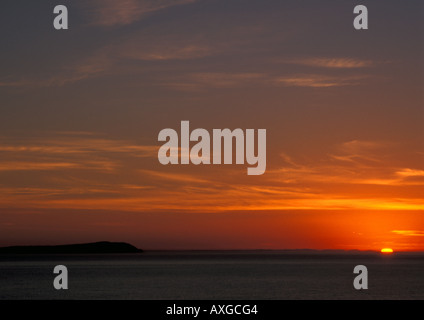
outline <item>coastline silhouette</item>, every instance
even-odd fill
[[[59,245],[43,246],[20,246],[0,247],[0,254],[93,254],[116,253],[140,253],[144,251],[137,248],[130,244],[122,242],[114,242],[103,241],[99,242],[76,244]]]

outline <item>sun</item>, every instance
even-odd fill
[[[381,248],[381,253],[388,254],[392,254],[394,252],[393,249],[389,248],[383,248],[382,250]]]

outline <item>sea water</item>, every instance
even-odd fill
[[[379,254],[358,254],[314,252],[310,253],[267,251],[213,251],[209,252],[147,252],[139,254],[63,255],[0,255],[0,299],[97,299],[182,300],[202,299],[233,300],[334,299],[424,299],[424,254],[402,253],[386,256]],[[56,276],[53,272],[55,265],[65,265],[68,270],[68,290],[56,290],[53,285],[53,281]],[[353,272],[356,265],[365,265],[368,270],[368,290],[354,290],[353,281],[356,276]]]

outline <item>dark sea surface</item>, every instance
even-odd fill
[[[393,255],[385,256],[378,253],[345,253],[262,251],[212,251],[210,252],[147,252],[140,254],[64,255],[0,255],[0,299],[88,299],[195,300],[200,299],[237,300],[334,299],[424,299],[424,253],[397,253]],[[66,265],[69,273],[69,290],[54,290],[53,281],[56,276],[52,271],[56,265]],[[353,272],[355,265],[364,265],[368,268],[369,290],[354,290],[353,281],[356,276]]]

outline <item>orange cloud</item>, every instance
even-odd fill
[[[407,168],[400,170],[396,172],[397,175],[401,177],[407,178],[408,177],[424,177],[424,170],[419,170]]]
[[[131,45],[129,50],[122,50],[119,55],[124,58],[128,58],[138,60],[152,61],[181,60],[199,58],[211,55],[217,51],[217,50],[206,45],[190,43],[168,43],[165,45],[155,45],[143,43],[137,45]]]
[[[109,171],[114,169],[117,165],[116,163],[109,161],[90,161],[68,162],[41,162],[19,161],[13,162],[0,162],[0,171],[37,171],[56,170],[75,169],[94,170]]]
[[[424,237],[424,231],[418,230],[394,230],[390,232],[397,234],[398,235],[407,236]]]
[[[192,73],[194,74],[185,75],[183,80],[179,78],[169,82],[165,82],[165,85],[172,87],[183,89],[204,88],[208,88],[212,87],[217,88],[231,88],[249,85],[257,85],[260,83],[269,82],[269,76],[265,74],[257,73]]]
[[[91,137],[73,137],[69,135],[53,139],[49,138],[29,139],[29,141],[22,142],[18,141],[14,143],[0,139],[0,152],[29,153],[60,154],[74,154],[100,152],[125,153],[130,153],[138,157],[149,157],[157,155],[158,146],[147,146],[131,144],[126,141]]]
[[[361,60],[353,58],[324,58],[314,57],[316,58],[312,58],[294,59],[286,61],[290,63],[309,66],[315,67],[336,68],[341,68],[348,69],[368,67],[375,65],[375,63],[369,60]]]
[[[197,0],[122,0],[118,1],[112,0],[94,0],[87,5],[91,14],[91,23],[94,25],[106,27],[114,26],[125,25],[135,22],[145,15],[173,6],[189,4],[194,2]]]
[[[73,135],[69,133],[65,135],[59,135],[55,138],[30,138],[25,141],[10,139],[0,139],[0,152],[2,155],[0,161],[0,171],[4,172],[27,171],[50,171],[81,170],[90,170],[94,172],[108,172],[118,169],[129,158],[142,158],[157,157],[158,146],[135,145],[123,140],[115,140],[96,137],[92,134],[79,135],[79,134]],[[119,153],[122,157],[115,157]]]
[[[346,86],[358,85],[364,82],[362,81],[370,76],[365,75],[361,76],[333,76],[313,74],[301,74],[290,76],[278,77],[274,80],[276,85],[281,85],[299,87],[324,88]]]
[[[59,162],[42,163],[30,162],[2,162],[0,165],[0,171],[9,171],[32,170],[53,170],[75,168],[81,168],[80,164],[73,163]]]
[[[184,174],[174,173],[168,173],[159,171],[145,170],[140,170],[141,173],[150,175],[156,178],[157,178],[168,181],[176,181],[182,183],[206,183],[210,182],[210,181],[203,179],[195,177],[197,176]]]
[[[299,87],[322,88],[357,85],[361,84],[364,79],[368,78],[368,76],[330,76],[326,75],[310,74],[283,76],[268,73],[252,72],[227,72],[221,73],[208,72],[204,73],[193,73],[180,76],[168,77],[168,79],[162,79],[161,85],[184,90],[189,90],[207,88],[230,88],[252,86],[294,86]]]
[[[186,174],[181,166],[168,167],[164,170],[157,170],[157,147],[139,145],[123,140],[114,140],[98,137],[90,133],[75,135],[67,133],[49,139],[34,138],[23,141],[9,139],[7,143],[0,143],[2,158],[0,162],[0,172],[8,172],[19,177],[19,171],[44,171],[33,185],[8,187],[0,198],[0,205],[4,206],[18,203],[25,207],[137,211],[142,210],[159,211],[215,212],[249,210],[352,210],[419,211],[424,210],[424,202],[415,189],[419,186],[403,179],[421,174],[421,169],[409,170],[390,166],[377,161],[364,162],[364,159],[372,159],[392,145],[378,142],[354,140],[334,147],[341,159],[333,158],[331,153],[313,162],[303,163],[286,154],[282,154],[283,163],[280,168],[271,168],[261,180],[248,180],[238,167],[193,167],[196,173]],[[72,177],[65,173],[73,169]],[[377,186],[385,186],[381,191]],[[47,175],[49,170],[55,174]],[[80,172],[76,169],[91,171]]]

